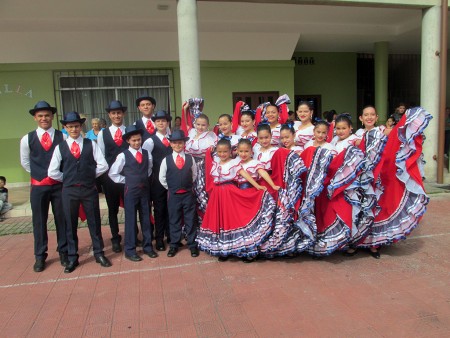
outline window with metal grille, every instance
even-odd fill
[[[159,69],[155,70],[99,70],[91,71],[79,70],[54,72],[55,95],[59,104],[59,112],[75,111],[86,116],[85,131],[91,129],[91,118],[104,118],[110,125],[108,115],[105,109],[111,100],[120,100],[124,106],[128,107],[124,121],[124,125],[131,125],[141,116],[134,102],[139,96],[148,95],[154,97],[157,103],[156,110],[164,110],[170,114],[175,105],[174,98],[173,72],[169,69]]]

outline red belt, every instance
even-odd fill
[[[31,178],[31,185],[40,186],[49,186],[59,184],[61,184],[61,182],[55,180],[49,177],[47,177],[39,181],[33,178]]]
[[[180,194],[187,193],[187,190],[181,189],[179,190],[178,191],[177,189],[176,194]]]

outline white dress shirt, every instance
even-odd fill
[[[162,161],[160,168],[159,177],[160,182],[166,190],[168,187],[166,176],[167,172],[167,166],[166,159],[165,157]],[[192,182],[196,181],[197,175],[197,167],[195,162],[193,158],[192,159],[192,168],[191,166],[192,172]],[[173,159],[176,164],[176,159],[179,154],[185,161],[185,152],[183,151],[179,153],[173,151],[172,154]]]
[[[63,180],[63,172],[60,171],[60,167],[62,159],[60,148],[60,144],[55,148],[49,167],[48,172],[48,176],[53,179],[62,182]],[[90,140],[92,143],[94,160],[96,161],[96,177],[98,177],[104,173],[108,170],[108,165],[105,159],[103,154],[95,141]],[[81,155],[83,148],[83,138],[84,137],[80,136],[75,140],[69,136],[66,141],[68,146],[70,150],[74,141],[79,145]]]
[[[125,163],[125,155],[122,151],[117,157],[115,161],[112,165],[110,169],[108,174],[112,181],[116,183],[120,183],[124,184],[126,181],[126,177],[120,174],[122,171],[124,167]],[[151,153],[148,152],[148,177],[151,175],[152,171],[152,167],[153,165]],[[136,156],[137,150],[134,149],[130,147],[128,149],[132,154],[135,158]],[[142,153],[142,147],[138,150]]]
[[[154,148],[154,142],[152,138],[148,138],[144,143],[142,146],[142,148],[146,150],[151,154]],[[166,138],[170,137],[170,135],[171,134],[167,133],[164,135],[158,131],[154,134],[161,140],[161,143],[165,137]]]
[[[25,136],[23,136],[20,142],[20,158],[22,167],[28,172],[30,173],[31,170],[30,165],[30,157],[29,138],[27,133]],[[50,135],[52,142],[54,141],[55,129],[52,127],[47,130],[41,129],[43,128],[38,127],[36,130],[39,141],[41,141],[43,135],[46,131]],[[65,140],[67,137],[64,133],[63,136]]]
[[[102,129],[97,136],[97,143],[100,149],[105,156],[105,146],[103,134],[104,130]],[[117,130],[118,129],[120,128],[122,132],[122,135],[125,134],[125,129],[126,129],[124,125],[122,125],[119,127],[112,125],[108,128],[110,132],[113,139],[114,141],[114,137]]]

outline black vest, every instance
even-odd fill
[[[72,155],[67,142],[60,143],[60,151],[62,159],[61,164],[61,172],[63,172],[63,186],[65,187],[75,185],[81,185],[87,187],[94,187],[95,185],[97,163],[94,159],[92,141],[88,139],[83,139],[83,147],[79,159],[77,159]]]
[[[143,122],[141,117],[140,119],[135,122],[136,127],[140,129],[144,130],[144,132],[142,138],[142,144],[149,138],[156,133],[156,127],[154,128],[155,132],[152,134],[151,134],[147,131],[146,127]]]
[[[152,135],[151,137],[153,141],[154,145],[154,147],[152,151],[153,163],[153,171],[155,175],[159,175],[159,172],[162,161],[166,156],[172,154],[172,149],[170,146],[166,147],[162,142],[156,135]]]
[[[122,171],[122,175],[125,176],[125,191],[128,193],[136,189],[149,189],[148,172],[148,162],[149,156],[147,150],[142,149],[142,163],[138,163],[135,157],[128,149],[123,152],[125,157],[125,163]]]
[[[28,144],[30,151],[30,165],[31,177],[36,180],[40,181],[47,177],[48,177],[48,169],[54,150],[56,146],[64,141],[62,132],[55,130],[54,137],[51,148],[47,151],[45,151],[41,144],[36,131],[33,131],[28,134]]]
[[[105,153],[104,155],[109,167],[113,166],[112,165],[115,161],[118,154],[119,154],[128,148],[128,143],[125,141],[123,141],[121,146],[120,147],[116,144],[110,131],[108,127],[103,130],[103,139],[105,147]]]
[[[193,160],[191,155],[185,154],[185,161],[184,165],[181,170],[177,167],[173,158],[172,153],[166,157],[167,170],[166,177],[169,192],[172,194],[179,190],[193,191],[192,190],[193,183],[192,180],[193,175],[192,170]]]

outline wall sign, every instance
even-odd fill
[[[310,57],[306,56],[304,57],[292,57],[291,61],[292,60],[294,60],[296,65],[304,65],[306,66],[311,65],[315,65],[315,61],[314,57]]]
[[[17,94],[26,96],[29,98],[33,98],[32,89],[27,89],[23,88],[20,84],[16,85],[7,84],[3,84],[3,86],[0,86],[0,95],[13,94]]]

